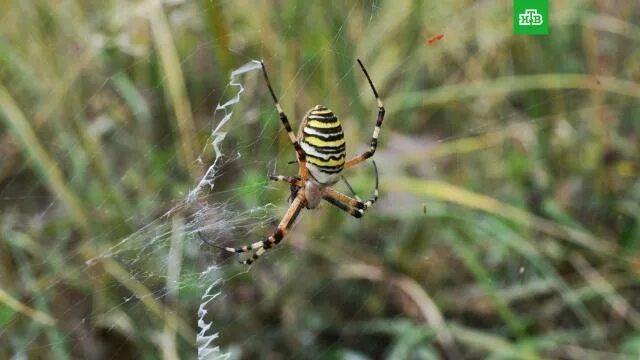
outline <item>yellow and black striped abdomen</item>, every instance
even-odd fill
[[[309,111],[302,122],[299,136],[300,144],[306,155],[307,167],[313,177],[319,182],[323,184],[332,184],[336,182],[344,166],[346,154],[346,147],[343,130],[339,120],[330,109],[320,105],[317,105]]]

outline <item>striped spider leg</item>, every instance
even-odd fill
[[[249,265],[253,263],[269,249],[279,244],[299,215],[305,204],[304,194],[300,191],[297,196],[293,200],[289,208],[273,234],[265,240],[256,242],[252,244],[236,248],[226,247],[225,250],[235,253],[241,253],[250,251],[254,251],[253,255],[240,262],[246,265]]]
[[[373,192],[369,199],[364,203],[355,192],[350,184],[344,176],[340,176],[345,183],[352,194],[353,198],[343,194],[331,188],[327,188],[327,191],[323,197],[327,201],[356,218],[361,218],[365,213],[377,200],[379,193],[379,182],[378,171],[376,163],[372,159],[375,175],[375,187]]]
[[[308,175],[306,167],[306,155],[304,151],[300,145],[296,136],[293,132],[290,124],[287,117],[282,108],[274,91],[269,79],[264,62],[261,61],[261,68],[270,93],[275,104],[277,110],[279,114],[280,119],[295,150],[297,155],[297,160],[299,164],[299,175],[305,179]]]
[[[282,124],[296,152],[299,168],[297,176],[272,175],[270,180],[288,182],[291,189],[290,206],[273,234],[265,240],[235,248],[227,246],[223,249],[235,253],[253,252],[242,263],[249,265],[253,263],[268,250],[280,243],[304,208],[315,209],[319,207],[322,199],[357,218],[362,217],[370,206],[378,199],[378,173],[376,165],[373,161],[376,179],[375,189],[370,199],[363,203],[354,193],[355,198],[342,194],[331,187],[339,181],[342,170],[356,165],[373,156],[377,147],[377,142],[385,112],[382,102],[362,62],[358,59],[359,64],[377,100],[378,115],[369,149],[360,155],[346,161],[346,145],[341,124],[337,116],[325,106],[317,105],[309,110],[302,120],[297,137],[293,132],[287,117],[279,103],[269,79],[265,66],[262,63],[262,71]],[[347,186],[353,191],[347,181]]]
[[[353,158],[346,162],[344,166],[345,169],[352,167],[373,156],[376,150],[378,141],[379,134],[384,118],[385,113],[385,109],[383,104],[371,80],[367,71],[361,61],[358,58],[357,61],[365,75],[372,90],[376,98],[378,110],[378,114],[376,123],[370,145],[370,149],[366,151],[360,155]]]

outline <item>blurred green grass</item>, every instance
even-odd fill
[[[2,240],[0,254],[0,358],[195,358],[196,311],[203,291],[197,275],[216,258],[194,237],[184,235],[185,213],[164,222],[160,217],[184,197],[202,171],[196,160],[210,133],[214,105],[224,97],[230,71],[251,59],[264,59],[282,103],[294,123],[315,103],[327,104],[342,117],[351,155],[365,148],[375,120],[374,100],[355,64],[356,56],[364,60],[388,110],[376,156],[381,172],[382,200],[359,222],[329,207],[307,214],[281,246],[244,275],[233,262],[224,262],[224,295],[209,312],[222,346],[243,358],[436,358],[634,358],[640,354],[639,307],[640,183],[639,59],[640,9],[634,2],[584,1],[551,2],[551,36],[512,36],[511,7],[500,1],[305,3],[294,1],[173,1],[162,3],[112,0],[100,2],[0,2],[0,234]],[[229,163],[209,199],[241,210],[274,203],[266,218],[256,218],[252,235],[265,236],[286,206],[287,189],[266,182],[272,159],[283,172],[295,169],[281,165],[294,158],[260,77],[249,77],[242,103],[233,109],[238,123],[225,141],[226,150],[237,148],[242,157]],[[364,193],[372,185],[369,168],[349,173],[355,186]],[[440,32],[446,37],[429,47],[424,40]],[[223,233],[224,241],[248,242]]]

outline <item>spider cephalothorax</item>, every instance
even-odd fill
[[[378,114],[369,150],[347,161],[346,162],[346,145],[341,124],[336,115],[329,109],[321,105],[317,105],[308,111],[300,126],[298,136],[295,135],[270,83],[264,63],[261,64],[264,77],[284,127],[296,152],[299,166],[298,175],[294,177],[290,176],[276,175],[269,177],[273,180],[289,182],[291,191],[290,206],[274,233],[265,240],[237,248],[225,247],[227,251],[238,253],[253,251],[253,255],[241,262],[251,264],[267,250],[278,244],[286,234],[303,208],[314,209],[318,207],[323,199],[359,219],[378,198],[378,178],[377,169],[373,163],[376,173],[376,185],[372,197],[363,203],[356,195],[354,199],[331,188],[340,179],[342,170],[352,167],[373,156],[377,146],[377,141],[385,112],[382,102],[362,62],[358,59],[359,64],[377,100]]]

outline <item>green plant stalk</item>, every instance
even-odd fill
[[[31,266],[23,249],[12,244],[11,249],[19,265],[19,271],[21,279],[29,290],[31,294],[34,303],[38,311],[45,314],[49,314],[48,300],[46,296],[46,290],[35,278]],[[64,338],[63,330],[55,322],[47,325],[52,325],[45,328],[44,330],[48,337],[56,359],[70,359]],[[19,233],[7,234],[6,235],[21,237],[27,237],[23,234]],[[30,239],[26,239],[23,241],[30,241]],[[52,316],[51,320],[55,321]]]
[[[79,198],[72,189],[67,186],[62,173],[59,167],[53,159],[48,155],[46,150],[39,141],[35,132],[18,106],[11,95],[8,92],[4,85],[0,84],[0,110],[3,118],[26,153],[32,158],[32,163],[35,169],[41,176],[48,185],[50,189],[65,205],[69,211],[73,220],[83,228],[88,231],[89,227],[89,222],[86,210]]]
[[[499,201],[493,198],[470,191],[444,182],[409,178],[405,177],[382,180],[382,187],[391,191],[399,191],[393,189],[402,189],[402,191],[424,196],[431,197],[450,202],[470,208],[494,214],[513,221],[524,226],[533,228],[555,237],[563,239],[603,255],[613,255],[615,249],[611,244],[595,237],[581,230],[559,224],[537,216],[519,208]]]
[[[167,99],[173,106],[175,114],[175,118],[180,135],[180,140],[184,164],[185,167],[195,178],[194,167],[190,165],[196,160],[197,154],[197,138],[189,100],[179,58],[175,44],[167,19],[160,2],[153,2],[149,7],[150,12],[149,17],[154,42],[160,58],[161,65],[167,81],[167,91],[165,95]]]
[[[635,82],[609,76],[597,76],[585,74],[554,74],[542,74],[504,77],[486,81],[479,81],[442,86],[432,90],[411,92],[393,96],[387,101],[389,110],[387,114],[391,115],[403,110],[409,110],[420,107],[421,108],[453,102],[481,96],[486,97],[533,90],[558,90],[579,89],[595,91],[602,91],[619,95],[640,98],[640,85]]]
[[[505,322],[508,327],[520,338],[526,337],[526,329],[522,324],[523,322],[510,308],[508,304],[499,296],[499,292],[497,286],[493,284],[493,278],[483,265],[476,255],[476,250],[462,239],[469,236],[465,233],[459,230],[457,232],[461,237],[454,235],[450,237],[448,243],[453,247],[454,251],[462,260],[468,269],[474,276],[489,297],[492,301],[496,311]],[[471,240],[467,239],[468,243]]]

